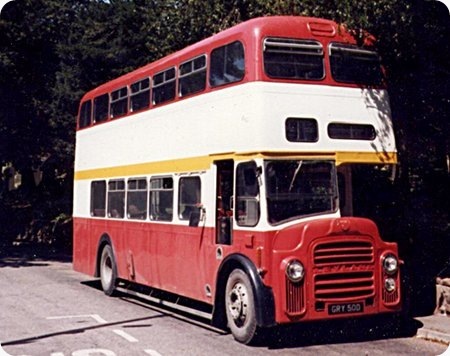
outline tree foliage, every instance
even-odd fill
[[[13,237],[36,234],[36,229],[29,229],[40,220],[50,233],[55,225],[70,216],[72,183],[75,118],[79,100],[84,92],[104,82],[252,17],[275,15],[299,15],[329,18],[344,24],[360,37],[365,34],[359,30],[366,29],[378,39],[377,44],[389,77],[389,88],[401,162],[398,189],[397,215],[407,214],[400,226],[415,232],[422,226],[432,226],[448,238],[448,215],[449,183],[446,162],[449,153],[450,73],[450,28],[449,13],[443,4],[437,1],[415,0],[411,1],[393,0],[360,1],[348,0],[232,0],[228,1],[178,0],[15,0],[4,7],[0,17],[0,166],[10,163],[23,174],[22,188],[15,192],[1,191],[0,211],[5,237],[8,233]],[[6,229],[5,219],[22,219],[15,229]],[[37,187],[33,178],[39,168],[45,177]]]

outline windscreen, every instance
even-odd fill
[[[329,161],[282,160],[265,161],[265,176],[269,223],[274,224],[283,222],[303,216],[315,214],[334,212],[337,208],[337,183],[334,163]]]

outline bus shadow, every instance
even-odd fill
[[[264,346],[270,349],[290,348],[331,344],[339,344],[353,342],[366,342],[385,339],[412,337],[416,335],[417,331],[423,324],[411,318],[398,319],[393,316],[378,316],[368,319],[354,319],[338,321],[334,320],[328,321],[279,326],[271,330],[265,338]]]
[[[422,323],[410,317],[401,318],[394,315],[379,315],[374,317],[343,320],[333,320],[286,325],[282,325],[272,328],[262,330],[260,340],[253,346],[272,349],[292,348],[333,344],[340,344],[352,342],[366,342],[385,339],[413,337],[417,334],[417,330],[422,327]],[[229,335],[229,331],[217,329],[211,326],[209,321],[194,315],[180,311],[164,305],[148,301],[138,297],[120,292],[115,292],[114,296],[120,298],[126,302],[138,305],[161,313],[215,332],[222,335]],[[100,280],[88,280],[80,283],[102,292]]]

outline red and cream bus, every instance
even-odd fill
[[[146,286],[150,292],[137,294],[142,297],[165,294],[200,303],[207,307],[197,311],[217,326],[230,329],[235,339],[244,343],[252,342],[260,329],[281,324],[363,316],[400,311],[401,300],[398,250],[395,243],[384,242],[375,223],[364,214],[371,206],[368,191],[385,194],[383,184],[376,181],[386,179],[397,158],[388,97],[378,56],[370,46],[358,46],[346,29],[329,20],[300,17],[267,17],[247,21],[87,92],[81,101],[77,125],[74,194],[74,240],[73,263],[75,270],[100,278],[103,289],[108,296],[118,289],[133,293],[133,286]]]

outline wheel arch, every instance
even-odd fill
[[[100,277],[100,266],[101,256],[103,248],[107,245],[110,245],[113,252],[114,257],[115,259],[115,254],[114,249],[111,238],[110,237],[107,233],[104,233],[100,238],[98,244],[96,255],[96,259],[95,272],[94,277]]]
[[[274,297],[271,288],[264,285],[260,276],[253,262],[245,256],[240,254],[234,254],[226,257],[219,267],[215,291],[213,314],[212,322],[214,326],[221,328],[226,328],[227,324],[225,309],[225,289],[228,278],[232,271],[237,268],[243,270],[248,276],[253,289],[257,325],[260,327],[267,327],[275,325],[275,312]]]

